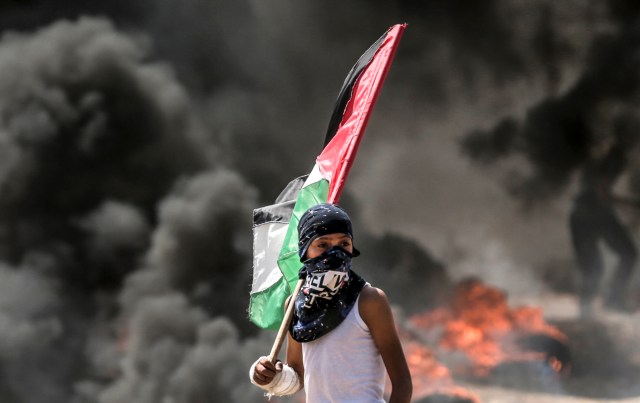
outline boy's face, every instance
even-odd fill
[[[351,237],[345,233],[334,233],[320,236],[314,239],[309,246],[306,253],[306,258],[311,259],[316,257],[336,246],[340,247],[349,253],[353,253],[353,246]]]

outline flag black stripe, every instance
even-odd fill
[[[348,74],[339,93],[325,138],[323,148],[327,145],[335,135],[342,121],[345,108],[348,102],[351,98],[353,87],[362,72],[371,62],[376,52],[382,44],[388,33],[387,31],[363,53]]]
[[[274,204],[255,209],[253,212],[253,223],[254,227],[260,225],[271,222],[288,222],[291,217],[300,189],[302,188],[308,175],[304,175],[293,180],[287,185],[276,199]]]

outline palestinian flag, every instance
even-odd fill
[[[407,24],[398,24],[393,26],[360,57],[349,73],[340,91],[325,139],[324,148],[316,160],[315,165],[309,174],[295,179],[283,190],[276,200],[275,204],[254,210],[253,241],[253,279],[249,311],[250,320],[260,327],[277,330],[284,315],[284,301],[293,291],[298,279],[298,272],[301,267],[298,255],[298,242],[297,225],[300,217],[309,207],[321,203],[337,203],[364,132],[403,33]]]

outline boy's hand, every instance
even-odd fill
[[[278,372],[281,372],[283,368],[283,363],[279,360],[274,364],[266,357],[260,357],[256,363],[254,372],[253,377],[254,382],[259,385],[266,385],[270,383]]]

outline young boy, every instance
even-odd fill
[[[370,285],[351,269],[351,258],[361,254],[354,246],[351,220],[344,210],[333,204],[319,204],[308,209],[301,218],[298,227],[300,260],[304,264],[300,272],[305,281],[300,293],[294,297],[294,313],[289,329],[285,364],[278,360],[275,364],[261,356],[250,369],[251,382],[271,394],[280,396],[292,394],[304,387],[307,403],[341,402],[384,403],[385,369],[392,386],[389,403],[410,403],[413,383],[396,329],[390,305],[384,292]]]

